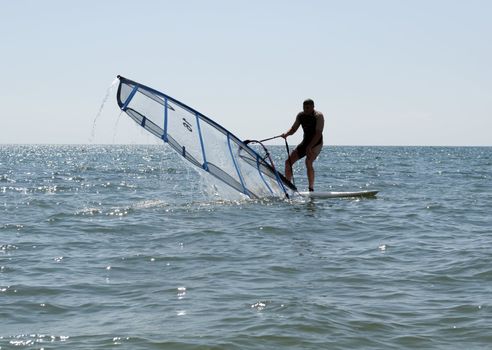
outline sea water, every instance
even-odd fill
[[[492,343],[492,148],[454,147],[325,147],[316,164],[316,189],[322,191],[380,190],[376,199],[273,199],[249,200],[223,188],[213,180],[197,172],[166,146],[81,146],[2,145],[0,151],[0,349],[412,349],[491,349]],[[307,181],[302,161],[295,168],[296,185],[306,191]],[[275,161],[281,165],[285,156],[283,147],[272,147]]]

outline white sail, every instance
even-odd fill
[[[146,86],[123,77],[119,76],[119,85],[117,95],[117,101],[120,108],[143,128],[168,144],[185,159],[240,192],[252,198],[257,198],[267,196],[288,197],[297,189],[258,153],[223,127],[194,109],[165,94]]]

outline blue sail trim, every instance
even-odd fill
[[[167,130],[168,118],[168,100],[166,96],[164,99],[164,124],[162,139],[164,142],[168,142]]]
[[[276,177],[278,183],[280,187],[281,187],[287,198],[289,198],[289,196],[285,187],[282,180],[281,179],[277,170],[275,169],[274,168],[274,173]]]
[[[203,161],[202,168],[208,171],[207,159],[206,158],[205,149],[202,134],[200,125],[200,121],[198,113],[196,113],[195,116],[196,116],[196,120],[198,131],[201,148],[203,159]]]
[[[273,191],[272,190],[265,179],[260,169],[260,164],[259,159],[260,161],[260,157],[257,153],[257,168],[260,176],[263,181],[270,192],[272,195],[273,193]]]
[[[241,184],[242,185],[244,194],[248,195],[250,197],[249,192],[246,187],[240,171],[237,164],[236,160],[232,151],[232,148],[230,142],[230,136],[228,132],[227,137],[228,146],[233,162],[234,166],[239,177]]]
[[[136,93],[138,89],[138,85],[136,84],[133,88],[130,94],[127,99],[124,103],[122,107],[120,108],[124,111],[126,110],[128,105]]]

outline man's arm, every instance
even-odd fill
[[[293,135],[298,129],[300,125],[299,116],[297,116],[295,121],[289,130],[281,135],[284,139],[291,135]]]

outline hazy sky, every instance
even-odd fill
[[[113,91],[96,123],[95,118],[108,88],[118,74],[158,89],[190,105],[221,124],[241,138],[265,138],[287,131],[305,98],[312,98],[325,116],[325,143],[339,145],[492,145],[492,0],[453,0],[255,1],[212,0],[202,1],[45,1],[0,0],[0,74],[2,81],[0,88],[0,143],[127,143],[158,142],[147,136],[124,114],[120,118]],[[299,136],[289,139],[295,144]]]

